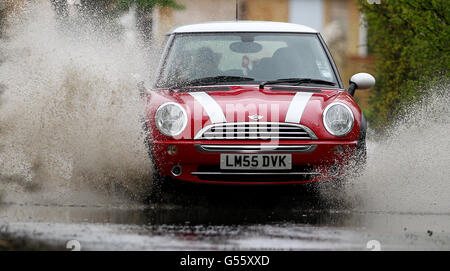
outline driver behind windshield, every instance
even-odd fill
[[[192,68],[192,75],[194,79],[199,78],[212,77],[222,75],[222,71],[218,67],[221,58],[221,54],[213,52],[210,48],[206,47],[201,47],[195,52],[194,57],[194,64]]]

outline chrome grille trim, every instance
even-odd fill
[[[307,127],[299,124],[272,122],[235,122],[231,123],[218,123],[209,125],[201,129],[194,138],[196,140],[243,140],[247,139],[258,140],[271,140],[275,139],[280,140],[317,140],[317,138],[313,131]]]
[[[321,173],[317,172],[198,172],[197,171],[189,173],[196,176],[205,175],[233,175],[267,175],[274,175],[272,176],[281,175],[307,175],[305,176],[311,175],[315,176],[317,175],[321,175]]]
[[[195,146],[199,151],[213,153],[306,153],[314,151],[317,145],[225,145],[195,144]]]

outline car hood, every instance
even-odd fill
[[[261,90],[257,85],[227,86],[195,87],[173,91],[165,90],[155,91],[161,96],[156,103],[161,104],[166,101],[177,102],[185,107],[188,117],[188,124],[184,138],[193,138],[197,132],[207,125],[226,122],[275,122],[301,124],[312,130],[320,138],[336,139],[335,137],[323,131],[322,114],[326,106],[334,101],[346,103],[352,110],[356,120],[360,120],[360,111],[352,97],[342,90],[307,87],[277,86],[267,86]],[[357,138],[359,131],[356,133],[349,133],[349,137]]]

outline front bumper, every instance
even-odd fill
[[[248,141],[212,141],[190,140],[174,140],[172,141],[156,141],[152,142],[154,161],[159,175],[173,179],[201,183],[254,184],[285,184],[314,182],[336,178],[342,174],[343,169],[356,154],[358,141],[323,141],[319,140],[301,141],[282,141],[275,145],[266,145],[262,142]],[[273,154],[280,153],[290,153],[292,157],[292,170],[259,171],[249,170],[230,171],[220,169],[220,153],[269,153]],[[181,166],[181,174],[172,174],[173,166]],[[168,154],[169,145],[171,150],[176,145],[176,153]]]

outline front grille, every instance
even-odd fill
[[[223,170],[218,166],[199,166],[197,171],[190,173],[193,175],[197,176],[200,180],[230,182],[230,183],[237,182],[285,182],[308,181],[320,175],[320,173],[315,171],[312,166],[293,166],[292,170],[283,170],[267,171],[263,170],[259,171],[233,170]]]
[[[210,125],[204,128],[196,135],[195,139],[210,140],[313,140],[317,139],[314,133],[308,128],[302,125],[297,124],[270,122],[238,122],[234,123],[223,123]]]

